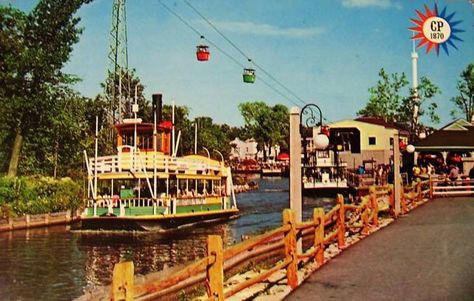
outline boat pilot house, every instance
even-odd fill
[[[142,123],[140,119],[124,119],[122,123],[116,125],[115,127],[117,131],[117,146],[118,152],[130,152],[135,144],[135,129],[136,131],[136,147],[142,152],[150,152],[154,151],[155,140],[156,138],[156,150],[166,155],[170,155],[171,137],[172,123],[168,121],[162,121],[157,127],[157,135],[153,135],[154,125],[153,123]]]

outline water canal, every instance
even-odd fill
[[[144,274],[161,270],[165,264],[170,266],[195,260],[205,254],[206,239],[208,234],[220,234],[227,245],[240,241],[242,236],[262,232],[267,229],[281,225],[281,214],[283,209],[289,207],[288,178],[277,179],[255,179],[259,184],[259,190],[238,195],[238,204],[242,213],[239,218],[223,224],[204,225],[165,235],[154,233],[97,233],[71,232],[68,227],[63,226],[4,233],[0,233],[0,300],[70,300],[83,294],[84,290],[96,286],[110,283],[113,266],[122,257],[133,259],[135,266],[135,273]],[[320,206],[330,208],[333,204],[334,198],[304,197],[304,216],[309,217],[313,207]]]

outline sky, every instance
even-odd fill
[[[448,14],[455,13],[453,20],[463,21],[456,27],[466,31],[456,34],[464,41],[453,41],[458,50],[449,47],[449,56],[441,50],[438,57],[434,51],[427,54],[424,47],[418,50],[418,75],[427,77],[441,88],[442,94],[435,97],[441,121],[437,128],[451,121],[450,112],[454,107],[450,99],[457,94],[456,83],[469,63],[474,63],[474,4],[468,0],[424,1],[402,0],[265,0],[189,0],[191,4],[241,50],[234,48],[182,0],[161,0],[192,27],[233,58],[229,58],[214,47],[210,46],[211,58],[208,62],[197,62],[195,53],[197,45],[202,43],[200,36],[163,7],[158,0],[128,0],[127,15],[129,67],[134,68],[145,87],[145,96],[150,99],[153,93],[162,92],[165,104],[184,105],[190,107],[190,117],[209,116],[217,123],[241,126],[245,124],[237,106],[247,101],[264,101],[269,105],[282,104],[291,107],[314,103],[320,107],[327,122],[357,117],[356,112],[365,106],[369,98],[368,89],[377,83],[379,70],[383,68],[389,73],[405,73],[411,83],[411,68],[412,34],[408,28],[413,26],[409,18],[417,19],[416,10],[424,11],[423,4],[432,9],[436,1],[441,10],[446,6]],[[81,8],[78,14],[82,19],[79,25],[85,29],[64,70],[83,79],[75,88],[85,96],[93,97],[102,92],[100,85],[104,80],[108,66],[109,39],[113,0],[95,0]],[[257,68],[255,84],[242,83],[242,65],[252,67],[245,57],[251,58],[263,71]],[[25,11],[32,10],[37,0],[0,0],[0,4],[10,4]],[[271,79],[277,79],[285,88]]]

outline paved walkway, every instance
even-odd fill
[[[360,242],[347,249],[309,277],[301,286],[288,296],[285,300],[422,300],[474,300],[474,198],[454,198],[450,199],[436,199],[418,208]]]

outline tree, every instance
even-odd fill
[[[2,62],[0,78],[4,84],[0,89],[0,105],[2,109],[2,121],[10,125],[13,138],[13,142],[9,141],[11,152],[8,171],[8,176],[16,176],[24,139],[33,134],[36,129],[44,125],[45,118],[56,104],[52,91],[58,84],[71,84],[75,79],[61,71],[63,66],[69,59],[74,44],[78,42],[79,36],[82,30],[76,26],[81,19],[73,16],[79,8],[91,0],[40,0],[36,7],[28,15],[16,9],[9,7],[0,7],[0,26],[2,30],[0,36],[1,54],[0,61]]]
[[[269,106],[263,102],[247,102],[239,104],[239,109],[244,119],[246,129],[257,141],[259,149],[263,151],[264,160],[266,160],[266,149],[278,144],[283,145],[287,145],[287,139],[289,135],[289,116],[287,107],[281,105]]]
[[[87,135],[88,127],[85,116],[86,106],[88,102],[76,92],[65,86],[56,86],[54,91],[51,92],[54,99],[55,105],[51,109],[50,114],[45,115],[43,123],[49,126],[39,126],[35,131],[35,134],[27,138],[23,144],[23,153],[30,155],[23,157],[19,165],[19,171],[23,173],[46,174],[54,177],[61,176],[77,176],[76,172],[82,168],[83,151],[85,142],[91,137]]]
[[[418,135],[425,126],[420,121],[420,117],[427,115],[431,123],[438,124],[440,119],[436,112],[437,106],[436,102],[430,102],[427,106],[427,102],[442,91],[426,77],[420,77],[420,83],[416,89],[410,89],[410,96],[404,98],[400,107],[397,121],[406,125],[411,130],[413,134]],[[418,106],[418,116],[413,116],[415,106]]]
[[[441,92],[439,88],[426,77],[421,77],[420,82],[416,90],[410,89],[408,95],[404,97],[401,90],[409,84],[404,74],[399,75],[395,73],[388,75],[382,67],[379,73],[380,78],[376,86],[369,88],[370,96],[369,100],[365,107],[357,112],[357,115],[383,118],[387,122],[396,122],[404,125],[411,130],[413,134],[417,134],[424,125],[420,121],[420,117],[427,115],[431,123],[439,123],[439,117],[436,112],[437,106],[435,102],[428,101]],[[415,106],[418,106],[418,116],[413,115]]]
[[[455,105],[456,109],[460,110],[464,115],[467,121],[474,122],[474,63],[470,63],[466,68],[466,69],[462,71],[460,75],[461,79],[457,83],[457,88],[459,92],[459,95],[452,98],[451,100]],[[454,116],[456,115],[456,110],[454,110],[450,113]]]
[[[365,107],[357,112],[357,115],[364,116],[379,117],[391,122],[396,121],[401,103],[403,98],[400,94],[401,89],[408,84],[405,74],[399,75],[396,73],[390,75],[386,73],[384,69],[382,68],[379,73],[380,78],[376,86],[369,88],[370,97],[368,102]]]

